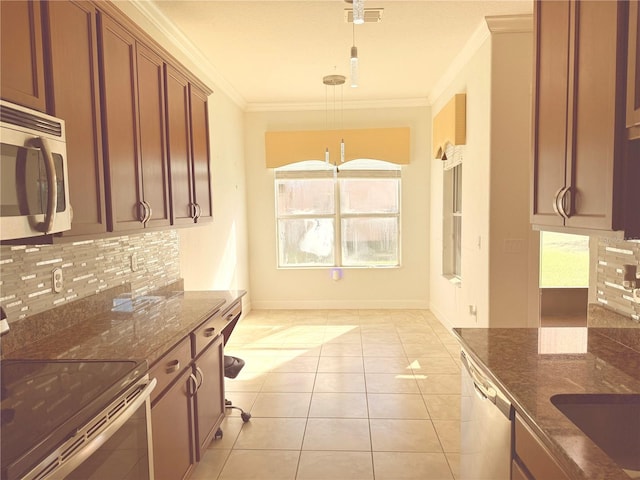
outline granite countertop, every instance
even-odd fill
[[[517,413],[529,424],[571,478],[583,480],[608,480],[636,478],[635,473],[622,470],[579,429],[550,402],[551,395],[565,393],[640,393],[640,351],[634,349],[640,342],[640,328],[627,328],[622,332],[614,328],[578,328],[559,327],[555,328],[520,328],[458,329],[454,330],[466,351],[476,360],[488,368],[489,375],[511,400]],[[619,343],[621,338],[627,339],[634,348]]]
[[[112,297],[108,304],[112,307],[87,316],[87,305],[78,305],[64,312],[49,312],[49,318],[64,316],[67,327],[25,343],[26,332],[17,329],[3,337],[3,359],[98,359],[102,360],[125,359],[146,360],[150,366],[165,353],[216,312],[222,316],[236,301],[244,295],[246,291],[167,291],[133,299],[126,293]],[[47,314],[41,319],[35,319],[29,327],[47,330],[46,326],[41,326]],[[16,338],[9,337],[13,332]],[[80,319],[69,318],[76,316]],[[16,343],[21,346],[15,348]]]

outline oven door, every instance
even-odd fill
[[[157,382],[145,376],[80,429],[23,478],[23,480],[65,479],[74,480],[154,480],[152,445],[150,404],[150,395]]]

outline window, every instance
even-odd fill
[[[539,283],[540,287],[589,287],[589,237],[587,236],[543,231],[540,235],[540,278]]]
[[[449,279],[457,281],[461,280],[461,265],[462,253],[461,249],[462,241],[462,166],[460,153],[456,153],[448,158],[456,157],[456,161],[446,164],[443,176],[443,275]]]
[[[277,168],[275,174],[278,255],[278,266],[282,268],[309,267],[399,267],[400,205],[400,166],[377,160],[354,160],[338,167],[318,161],[307,161]]]

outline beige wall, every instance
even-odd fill
[[[264,137],[265,131],[324,129],[325,125],[325,111],[254,112],[246,114],[246,160],[249,238],[249,255],[251,267],[251,290],[253,308],[427,308],[429,299],[428,275],[429,269],[428,250],[429,200],[428,187],[429,183],[430,111],[427,107],[354,110],[345,109],[343,113],[343,128],[365,128],[407,126],[411,127],[411,163],[402,169],[402,224],[401,245],[402,267],[392,269],[345,269],[341,281],[331,280],[329,269],[277,269],[273,170],[265,168]]]
[[[202,227],[179,230],[180,238],[180,262],[186,290],[195,290],[248,289],[248,269],[245,180],[243,131],[244,125],[243,114],[238,107],[222,94],[214,93],[209,99],[209,121],[212,170],[213,208],[214,219],[213,224]]]
[[[434,102],[432,110],[435,115],[455,93],[467,93],[467,140],[463,163],[462,284],[453,284],[442,276],[442,166],[439,161],[431,160],[431,234],[430,308],[445,325],[465,327],[522,326],[535,321],[535,313],[531,312],[528,297],[533,281],[537,286],[537,273],[532,279],[532,248],[537,251],[536,236],[530,229],[528,210],[529,201],[530,107],[532,33],[501,33],[489,35],[468,59]],[[469,306],[474,306],[477,313],[471,315]]]

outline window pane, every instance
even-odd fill
[[[279,267],[303,266],[334,266],[334,220],[325,218],[316,219],[308,218],[304,219],[278,219],[278,233]]]
[[[549,232],[541,232],[540,263],[540,287],[589,287],[589,237],[578,235]]]
[[[399,179],[340,179],[340,201],[342,214],[375,213],[398,213],[399,209]]]
[[[299,214],[303,215],[316,214],[334,214],[334,180],[330,179],[282,179],[276,181],[276,189],[278,215],[292,215]]]
[[[458,277],[461,277],[461,242],[462,216],[453,216],[453,274]]]
[[[399,266],[398,251],[398,217],[392,218],[356,218],[342,219],[342,266]]]

